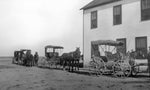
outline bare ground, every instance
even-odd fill
[[[35,67],[26,67],[13,64],[11,64],[11,60],[10,58],[4,59],[0,59],[0,90],[149,90],[150,88],[150,78],[144,75],[139,76],[135,78],[130,77],[128,78],[116,78],[110,75],[104,76],[100,76],[98,77],[93,75],[91,76],[88,74],[83,72],[77,73],[71,73],[66,71],[53,69],[47,69]]]

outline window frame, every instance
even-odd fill
[[[122,24],[122,5],[115,5],[117,6],[113,6],[113,25],[118,25]],[[115,15],[115,9],[119,7],[120,9],[120,15]],[[117,20],[116,16],[120,16],[120,20],[118,24],[116,19],[115,21],[116,18]]]
[[[150,20],[150,13],[149,14],[149,18],[144,18],[143,13],[145,13],[149,11],[150,12],[150,5],[149,8],[145,9],[143,9],[143,5],[142,7],[144,0],[141,0],[141,21],[145,21]]]
[[[93,11],[91,13],[91,29],[94,29],[98,27],[98,15],[97,10]],[[96,19],[93,20],[92,17],[93,14],[96,14]],[[97,23],[95,24],[97,25],[93,25],[93,22]]]
[[[146,40],[148,40],[147,36],[143,36],[141,37],[135,37],[135,50],[137,53],[138,49],[144,49],[142,48],[137,48],[137,41],[140,39],[145,39],[146,41],[146,43],[145,46],[146,44],[145,49],[146,49],[145,53],[145,57],[141,59],[145,59],[146,57],[147,51],[148,53],[147,47],[148,41]],[[136,55],[136,59],[140,59],[142,58],[138,58]]]

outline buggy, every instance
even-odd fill
[[[29,58],[27,59],[31,59],[31,60],[27,60],[26,56],[27,57],[27,52],[31,52],[31,50],[29,49],[22,49],[19,51],[14,51],[14,56],[12,62],[12,63],[22,65],[26,65],[30,63],[31,61],[32,63],[32,59],[33,58]]]
[[[39,61],[38,66],[43,67],[47,67],[51,68],[52,66],[56,66],[57,69],[57,65],[60,65],[60,55],[63,48],[62,46],[57,46],[47,45],[49,46],[45,46],[45,57],[44,57]]]
[[[99,40],[95,41],[92,41],[91,43],[92,53],[91,51],[92,56],[91,60],[89,64],[90,65],[89,70],[99,75],[108,74],[112,74],[117,77],[119,76],[122,77],[129,76],[131,72],[131,67],[129,63],[129,60],[120,52],[117,49],[118,46],[122,46],[123,44],[122,42],[110,40]]]

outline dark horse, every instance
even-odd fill
[[[70,68],[67,70],[71,71],[74,71],[74,67],[76,71],[77,68],[79,71],[79,62],[81,51],[80,53],[80,48],[76,48],[76,50],[72,52],[67,53],[63,53],[61,57],[60,58],[61,63],[63,66],[63,70],[64,68],[65,70],[66,66]]]
[[[26,51],[28,52],[25,54],[23,54],[23,65],[28,66],[33,66],[33,60],[34,60],[33,56],[30,51]]]

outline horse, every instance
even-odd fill
[[[80,56],[81,53],[80,48],[77,47],[75,51],[67,53],[63,53],[60,58],[60,62],[63,67],[63,69],[65,69],[67,65],[69,68],[69,72],[72,67],[72,72],[74,70],[74,66],[76,70],[76,66],[77,67],[79,71],[79,61],[81,54]],[[78,64],[77,65],[77,63],[78,63]],[[71,67],[71,68],[70,69],[70,67]]]
[[[33,56],[30,51],[27,51],[25,55],[24,53],[22,57],[23,61],[23,65],[28,66],[33,66],[34,59]]]

